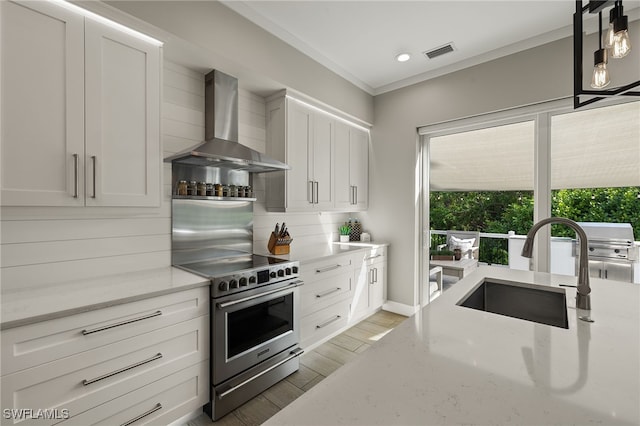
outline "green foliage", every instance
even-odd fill
[[[534,204],[533,193],[529,191],[490,191],[485,192],[430,192],[430,213],[431,229],[448,230],[476,230],[487,233],[507,233],[511,231],[521,235],[526,234],[533,224],[533,210]],[[622,187],[620,188],[567,189],[552,191],[552,216],[565,217],[578,221],[611,222],[632,223],[636,240],[640,240],[640,187]],[[479,253],[480,261],[498,264],[508,264],[508,249],[506,240],[483,238]],[[569,227],[553,225],[552,236],[564,236],[574,238],[576,234]],[[444,236],[434,236],[438,244],[444,244]]]

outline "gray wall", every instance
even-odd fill
[[[568,38],[515,54],[378,96],[374,98],[375,116],[372,134],[372,157],[370,173],[371,189],[369,211],[362,219],[374,231],[376,239],[387,241],[391,244],[388,275],[388,298],[393,301],[414,306],[414,284],[415,198],[415,167],[417,155],[417,127],[568,96],[572,95],[572,40]]]
[[[240,85],[254,79],[257,86],[294,89],[369,123],[373,123],[373,97],[354,85],[218,2],[210,1],[107,1],[106,3],[164,30],[201,49],[198,54],[208,56],[198,59],[199,65],[217,69],[238,76]],[[173,56],[184,52],[172,52],[172,40],[167,40],[165,56],[186,66],[190,65]],[[247,90],[257,92],[253,87],[245,86]]]

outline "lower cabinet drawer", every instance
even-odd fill
[[[209,316],[206,315],[128,339],[5,376],[1,377],[2,401],[2,408],[27,409],[51,409],[66,410],[71,417],[160,379],[169,374],[187,367],[208,358],[209,338]],[[52,424],[56,421],[40,420],[38,424]]]
[[[353,272],[349,269],[336,276],[326,279],[310,282],[306,282],[301,288],[300,296],[301,310],[302,315],[304,316],[323,308],[340,300],[350,296],[352,292]]]
[[[174,373],[125,395],[120,396],[81,414],[74,416],[60,424],[65,426],[70,425],[86,426],[91,425],[144,425],[148,424],[161,425],[166,425],[177,419],[198,409],[208,402],[209,394],[209,364],[208,360]]]
[[[204,315],[209,314],[209,287],[201,287],[94,310],[69,316],[8,329],[0,331],[1,370],[3,375],[50,362],[112,343]]]
[[[325,308],[302,318],[301,321],[301,347],[306,348],[347,326],[350,313],[350,302],[348,299]]]

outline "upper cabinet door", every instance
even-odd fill
[[[291,101],[287,103],[287,124],[286,145],[286,162],[292,168],[287,171],[286,186],[286,210],[306,210],[311,207],[313,199],[313,182],[312,169],[313,165],[311,155],[313,148],[313,111],[298,102]]]
[[[82,205],[84,189],[82,179],[84,168],[84,58],[83,17],[48,2],[33,1],[17,3],[0,0],[1,79],[1,175],[2,205],[27,206],[39,205],[60,206]]]
[[[364,210],[368,208],[368,169],[369,161],[368,157],[369,153],[369,135],[367,131],[352,127],[350,129],[349,148],[350,170],[350,180],[353,194],[351,195],[352,203],[357,210]]]
[[[86,170],[86,204],[94,206],[158,206],[160,202],[160,151],[159,134],[160,52],[158,47],[94,21],[87,19],[85,28],[86,88],[86,150],[85,154]]]
[[[337,122],[335,128],[334,159],[334,187],[335,207],[340,210],[349,210],[353,208],[353,203],[352,198],[354,194],[350,177],[350,145],[349,141],[350,129],[345,123]]]
[[[314,208],[322,210],[330,210],[334,207],[333,202],[333,183],[332,185],[333,173],[332,155],[333,147],[333,130],[335,121],[325,114],[315,112],[314,117],[314,133],[313,148],[311,160],[313,166],[312,170],[314,195]]]

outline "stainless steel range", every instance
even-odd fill
[[[210,402],[204,409],[215,421],[297,370],[299,366],[298,356],[304,352],[298,347],[299,339],[299,328],[297,307],[299,302],[298,287],[303,284],[299,278],[299,262],[276,258],[229,251],[225,257],[178,265],[182,269],[207,277],[211,280],[211,379],[212,385]]]
[[[241,194],[231,189],[252,187],[252,174],[286,170],[288,166],[238,143],[237,102],[237,79],[217,71],[213,71],[205,76],[205,141],[164,160],[172,163],[172,265],[210,279],[211,299],[210,322],[211,396],[205,410],[215,421],[300,368],[298,356],[303,352],[299,347],[299,286],[303,284],[299,277],[299,262],[253,254],[253,202],[257,200],[243,190]],[[222,196],[212,189],[221,188]]]
[[[633,230],[631,224],[625,223],[582,222],[578,223],[584,230],[588,238],[589,262],[590,277],[629,282],[634,282],[634,262],[638,261],[639,248],[635,246]]]

